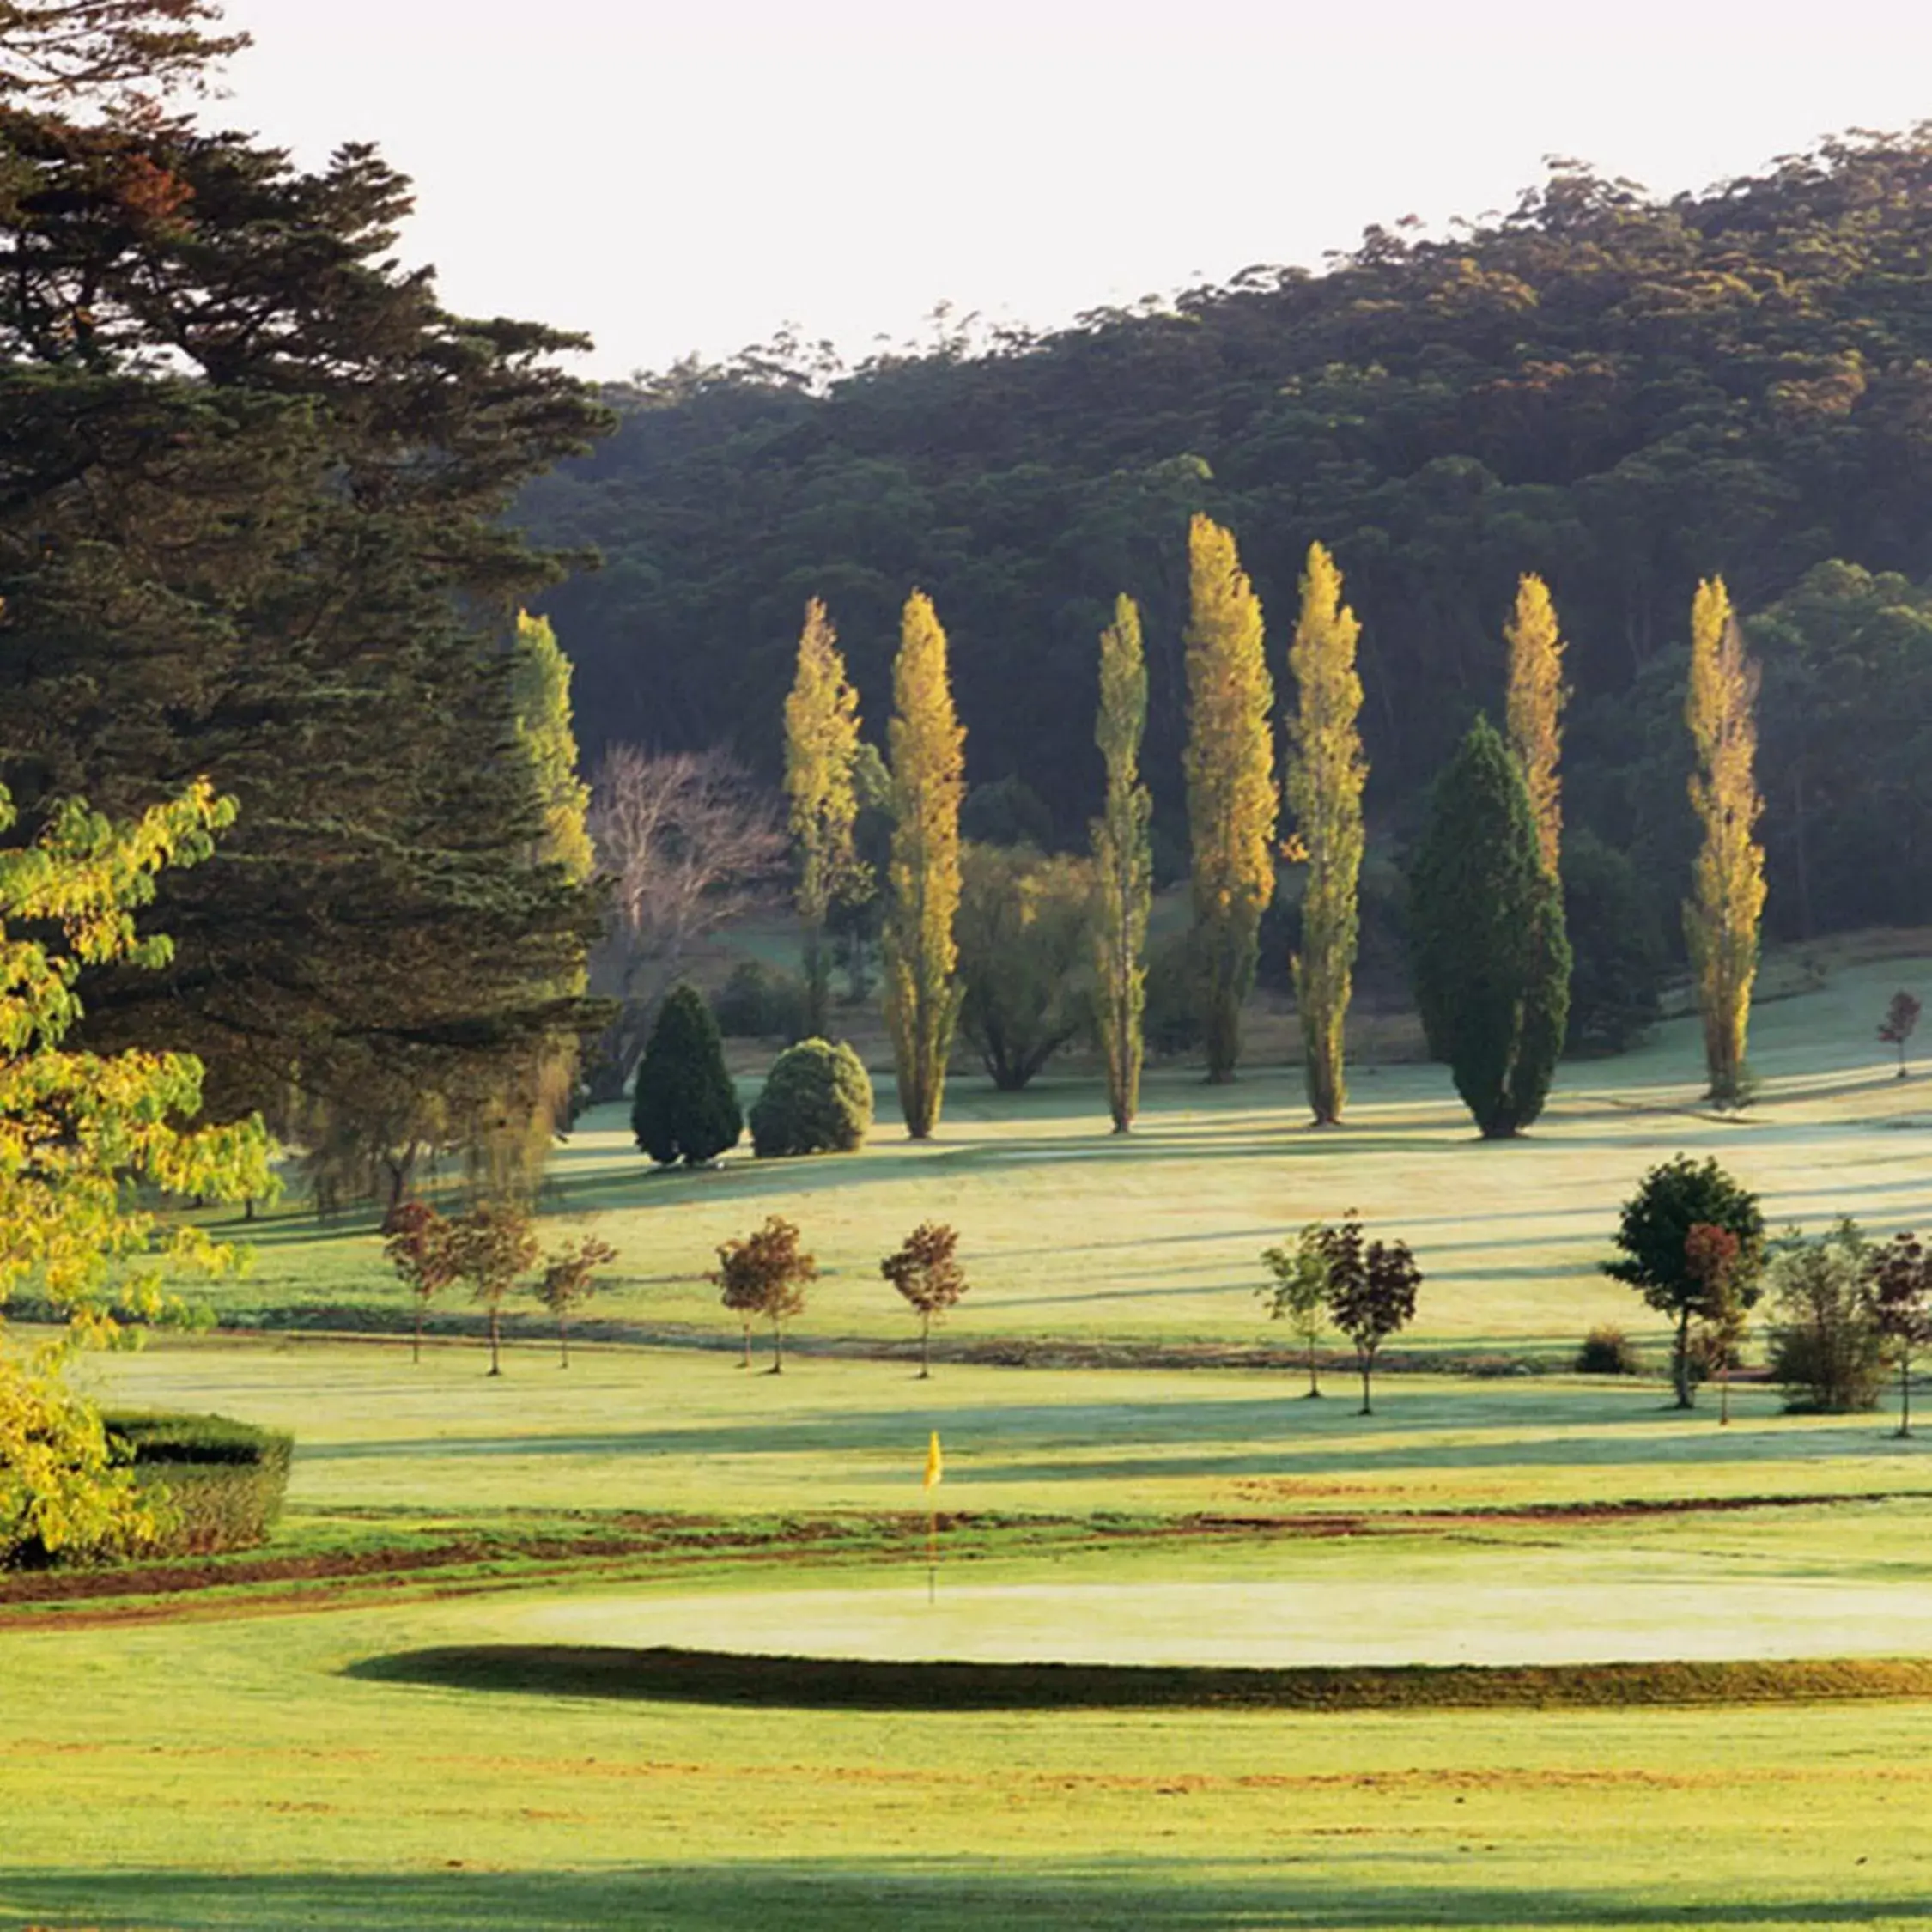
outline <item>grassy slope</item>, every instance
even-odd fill
[[[1765,1080],[1764,1101],[1743,1121],[1716,1119],[1696,1108],[1694,1026],[1674,1021],[1640,1054],[1567,1067],[1546,1119],[1520,1145],[1477,1144],[1440,1068],[1387,1066],[1358,1072],[1348,1129],[1323,1136],[1303,1132],[1299,1075],[1262,1069],[1229,1090],[1207,1090],[1183,1072],[1156,1073],[1141,1125],[1126,1145],[1108,1137],[1097,1081],[1048,1079],[1021,1096],[994,1096],[981,1079],[956,1080],[938,1141],[915,1147],[900,1135],[885,1093],[875,1141],[859,1157],[764,1164],[739,1154],[714,1173],[653,1176],[630,1146],[620,1109],[592,1114],[556,1160],[556,1234],[590,1218],[618,1250],[617,1279],[596,1312],[637,1323],[726,1334],[703,1273],[717,1242],[775,1212],[799,1221],[825,1273],[800,1327],[805,1335],[907,1339],[911,1321],[877,1274],[877,1262],[919,1218],[950,1218],[960,1227],[974,1287],[948,1332],[963,1342],[1013,1337],[1108,1340],[1275,1341],[1253,1297],[1259,1249],[1308,1218],[1333,1217],[1349,1206],[1411,1240],[1429,1277],[1413,1340],[1471,1348],[1568,1350],[1589,1326],[1610,1321],[1655,1338],[1662,1329],[1630,1294],[1595,1274],[1618,1207],[1645,1167],[1680,1150],[1716,1153],[1762,1193],[1772,1218],[1819,1224],[1845,1211],[1885,1231],[1932,1212],[1932,1175],[1922,1131],[1932,1120],[1922,1083],[1893,1081],[1870,1039],[1874,1016],[1909,967],[1893,963],[1847,969],[1825,991],[1761,1007],[1753,1024],[1753,1061]],[[318,1226],[292,1208],[251,1231],[258,1258],[252,1276],[209,1292],[217,1308],[403,1303],[367,1218]]]

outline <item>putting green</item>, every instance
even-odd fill
[[[1326,1580],[996,1583],[943,1580],[930,1603],[924,1581],[908,1577],[885,1587],[592,1596],[491,1607],[492,1630],[535,1643],[689,1648],[757,1655],[896,1661],[1232,1665],[1548,1664],[1914,1656],[1932,1653],[1932,1585],[1660,1576],[1656,1581],[1480,1583],[1391,1576],[1388,1583]]]

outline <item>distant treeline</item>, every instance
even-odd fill
[[[728,740],[762,773],[778,769],[780,710],[805,598],[826,598],[877,734],[902,600],[917,584],[945,611],[972,783],[1019,777],[1042,794],[1060,837],[1079,843],[1101,782],[1092,738],[1097,637],[1122,587],[1143,606],[1152,687],[1147,762],[1164,848],[1179,854],[1187,519],[1200,508],[1233,528],[1280,641],[1309,541],[1334,550],[1361,619],[1375,838],[1406,839],[1425,785],[1475,711],[1500,703],[1503,624],[1520,571],[1540,571],[1557,597],[1575,690],[1565,761],[1569,818],[1637,859],[1672,926],[1691,839],[1680,712],[1686,611],[1701,574],[1726,574],[1765,666],[1762,727],[1772,929],[1792,933],[1932,915],[1932,123],[1904,137],[1844,137],[1753,178],[1668,202],[1564,164],[1505,218],[1437,240],[1379,229],[1326,274],[1260,268],[1156,308],[1097,313],[1060,331],[886,356],[848,373],[790,342],[714,368],[687,365],[612,393],[623,422],[608,441],[526,490],[521,513],[544,543],[596,544],[606,564],[556,591],[547,605],[573,658],[586,736],[690,748]]]

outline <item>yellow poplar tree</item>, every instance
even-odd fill
[[[810,599],[799,644],[794,682],[785,704],[785,780],[800,869],[794,902],[805,929],[808,1036],[823,1037],[829,1026],[829,963],[824,941],[825,921],[835,900],[853,896],[859,870],[853,843],[858,807],[854,774],[860,745],[858,694],[848,681],[835,635],[821,599]]]
[[[893,671],[895,711],[888,732],[893,823],[884,937],[886,1020],[893,1044],[898,1096],[909,1136],[928,1139],[940,1112],[946,1066],[960,1005],[954,923],[961,891],[959,814],[963,792],[963,730],[957,723],[948,681],[945,637],[929,598],[914,591],[902,610],[901,645]]]
[[[1754,777],[1758,669],[1747,657],[1744,641],[1721,577],[1699,583],[1693,600],[1690,670],[1685,714],[1695,752],[1688,793],[1704,834],[1684,912],[1686,933],[1699,999],[1711,1098],[1722,1105],[1736,1105],[1745,1098],[1745,1061],[1751,995],[1758,962],[1759,923],[1765,896],[1763,848],[1753,836],[1763,805]]]
[[[575,885],[592,878],[597,860],[587,828],[589,788],[580,777],[570,691],[573,668],[548,619],[519,610],[512,649],[512,696],[518,748],[528,765],[538,794],[544,829],[534,845],[537,861],[559,866]],[[559,1127],[567,1123],[581,1052],[576,1040],[552,1038],[535,1042],[498,1090],[483,1097],[470,1121],[468,1157],[474,1175],[491,1194],[524,1196],[535,1189]],[[413,1125],[430,1145],[448,1127],[446,1108],[439,1097],[422,1095],[415,1102]],[[580,996],[589,982],[586,961],[549,991],[558,996]]]
[[[1147,715],[1148,683],[1138,606],[1123,594],[1116,601],[1114,623],[1101,634],[1100,696],[1095,739],[1106,763],[1107,786],[1103,813],[1091,824],[1098,902],[1095,935],[1100,1026],[1108,1072],[1109,1103],[1115,1133],[1127,1133],[1137,1109],[1143,1057],[1146,938],[1151,902],[1151,793],[1139,780],[1138,760]]]
[[[1559,877],[1562,817],[1560,779],[1558,771],[1561,744],[1561,714],[1570,695],[1563,681],[1564,644],[1548,588],[1539,574],[1521,576],[1513,614],[1504,632],[1509,656],[1506,715],[1508,741],[1523,772],[1535,823],[1543,869],[1552,878]]]
[[[574,884],[587,881],[595,872],[595,857],[586,824],[590,790],[579,775],[579,752],[574,732],[570,692],[572,669],[547,618],[518,611],[513,662],[513,690],[518,742],[533,772],[546,827],[538,851],[540,860],[562,866]]]
[[[1301,945],[1293,963],[1309,1103],[1317,1124],[1338,1123],[1346,1100],[1344,1036],[1358,941],[1358,882],[1365,844],[1362,797],[1368,770],[1357,725],[1364,692],[1356,665],[1359,625],[1352,611],[1341,604],[1341,575],[1324,546],[1311,544],[1301,583],[1301,605],[1288,660],[1297,687],[1298,706],[1290,722],[1286,792],[1299,851],[1308,866],[1301,910]]]
[[[1255,978],[1259,921],[1273,895],[1277,806],[1272,727],[1274,690],[1266,663],[1261,608],[1239,561],[1232,533],[1198,513],[1192,519],[1189,541],[1191,613],[1185,641],[1190,730],[1184,758],[1191,841],[1194,914],[1203,997],[1208,1078],[1216,1084],[1231,1080],[1239,1054],[1241,1007]]]

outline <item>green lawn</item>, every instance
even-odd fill
[[[1631,1295],[1596,1274],[1619,1204],[1646,1167],[1679,1151],[1716,1154],[1763,1195],[1771,1219],[1820,1225],[1845,1212],[1884,1232],[1932,1215],[1932,1105],[1923,1081],[1893,1081],[1870,1036],[1888,991],[1918,969],[1894,962],[1843,969],[1826,990],[1759,1007],[1752,1039],[1763,1098],[1742,1118],[1717,1118],[1697,1106],[1698,1050],[1692,1022],[1671,1022],[1638,1054],[1566,1066],[1546,1119],[1518,1144],[1479,1144],[1438,1067],[1376,1066],[1358,1070],[1346,1129],[1305,1132],[1298,1073],[1264,1068],[1220,1091],[1183,1072],[1156,1072],[1132,1141],[1109,1137],[1097,1079],[1045,1079],[1019,1096],[994,1095],[981,1078],[956,1078],[936,1141],[909,1144],[893,1118],[887,1079],[873,1142],[859,1156],[765,1163],[743,1151],[711,1173],[653,1175],[630,1144],[621,1109],[593,1111],[557,1156],[548,1214],[556,1235],[591,1224],[619,1250],[616,1279],[593,1311],[648,1331],[729,1335],[704,1274],[718,1242],[777,1212],[800,1223],[823,1271],[799,1330],[806,1337],[906,1340],[913,1326],[876,1267],[916,1220],[943,1218],[958,1225],[973,1286],[947,1332],[963,1344],[1013,1338],[1118,1344],[1274,1342],[1254,1296],[1259,1249],[1303,1222],[1357,1206],[1375,1226],[1409,1238],[1427,1275],[1413,1344],[1558,1355],[1601,1321],[1659,1340],[1663,1330]],[[321,1227],[292,1204],[252,1230],[257,1264],[248,1279],[193,1291],[234,1315],[252,1309],[403,1303],[367,1216]]]
[[[1764,1387],[1740,1391],[1734,1425],[1673,1411],[1656,1382],[1391,1375],[1365,1419],[1345,1375],[1309,1403],[1294,1369],[1007,1368],[800,1354],[781,1377],[743,1373],[720,1349],[590,1346],[564,1373],[540,1340],[516,1345],[494,1382],[478,1346],[284,1336],[175,1337],[88,1365],[93,1387],[115,1403],[217,1410],[292,1430],[299,1443],[277,1555],[501,1536],[506,1555],[339,1589],[0,1607],[0,1925],[118,1928],[985,1927],[1316,1928],[1932,1925],[1932,1698],[1582,1708],[888,1710],[591,1695],[579,1679],[438,1672],[422,1654],[490,1659],[556,1646],[665,1645],[816,1656],[1263,1665],[1932,1656],[1932,1443],[1893,1440],[1888,1417],[1789,1419]],[[1422,1338],[1450,1348],[1556,1357],[1600,1320],[1659,1335],[1632,1297],[1592,1274],[1619,1200],[1644,1166],[1680,1149],[1718,1151],[1782,1218],[1853,1212],[1883,1231],[1932,1208],[1931,1106],[1877,1062],[1872,1018],[1910,969],[1886,963],[1759,1011],[1753,1044],[1765,1097],[1741,1122],[1695,1107],[1693,1036],[1680,1024],[1630,1059],[1569,1070],[1548,1121],[1521,1146],[1476,1145],[1437,1069],[1364,1071],[1347,1132],[1301,1133],[1296,1082],[1274,1072],[1219,1093],[1163,1073],[1133,1143],[1109,1141],[1091,1080],[1004,1099],[960,1082],[936,1146],[910,1148],[889,1122],[862,1157],[652,1178],[611,1115],[591,1121],[560,1158],[559,1223],[592,1213],[623,1255],[610,1310],[640,1328],[730,1340],[699,1274],[716,1239],[774,1210],[798,1217],[829,1270],[801,1327],[821,1339],[908,1336],[874,1260],[922,1216],[958,1222],[975,1285],[951,1333],[975,1340],[1254,1343],[1255,1250],[1304,1218],[1350,1206],[1413,1240],[1426,1270]],[[368,1225],[276,1216],[251,1279],[215,1291],[228,1309],[396,1303]],[[677,1519],[677,1545],[537,1556],[514,1540],[637,1528],[656,1512]],[[927,1604],[920,1474],[932,1429],[947,1451],[939,1600]]]
[[[569,1607],[552,1592],[311,1614],[10,1632],[2,1640],[0,1923],[114,1927],[981,1926],[998,1923],[1193,1927],[1923,1924],[1932,1922],[1932,1702],[1625,1710],[1364,1712],[770,1710],[447,1688],[348,1673],[398,1651],[475,1640],[538,1601]],[[1365,1585],[1379,1563],[1400,1590],[1400,1552],[1349,1558]]]

